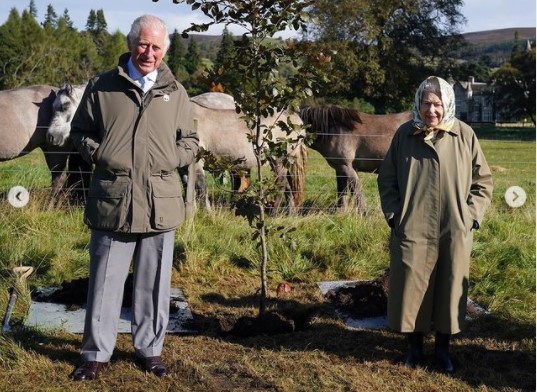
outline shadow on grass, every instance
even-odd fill
[[[216,293],[205,295],[203,301],[220,305],[224,308],[221,313],[213,316],[194,314],[194,318],[201,334],[215,336],[249,348],[275,350],[294,350],[298,352],[319,350],[331,355],[336,355],[342,358],[353,358],[358,362],[370,362],[387,361],[395,365],[401,365],[407,350],[407,343],[404,335],[384,330],[349,330],[338,321],[332,306],[326,303],[306,305],[301,302],[270,299],[270,307],[278,310],[283,309],[288,311],[294,307],[315,307],[315,321],[292,333],[267,336],[263,335],[241,338],[219,333],[218,327],[222,322],[221,318],[236,314],[236,309],[257,306],[259,299],[256,295],[235,299],[227,299]],[[509,389],[527,391],[536,391],[535,372],[536,361],[535,354],[535,324],[519,322],[488,314],[468,323],[466,330],[453,337],[451,351],[456,370],[454,377],[475,388],[484,386],[500,390]],[[426,369],[434,373],[434,333],[427,335],[425,343]],[[226,315],[225,307],[232,308]]]
[[[68,333],[60,335],[54,332],[45,332],[35,328],[28,328],[24,327],[15,329],[10,337],[24,350],[33,352],[46,358],[52,362],[63,362],[71,364],[74,371],[82,362],[80,351],[81,340]],[[116,348],[113,355],[112,362],[124,360],[133,360],[133,353]]]
[[[259,300],[258,296],[227,299],[218,294],[212,293],[203,297],[204,302],[218,305],[212,314],[194,314],[195,324],[201,336],[225,341],[254,350],[291,351],[298,353],[307,352],[320,352],[339,357],[350,367],[359,363],[386,362],[399,368],[407,350],[406,338],[402,335],[385,330],[348,330],[337,317],[331,304],[323,302],[306,303],[290,299],[270,299],[269,307],[285,313],[301,309],[313,309],[311,322],[292,333],[273,335],[261,335],[242,338],[222,333],[219,329],[222,318],[237,318],[241,311],[254,313]],[[518,322],[495,315],[487,315],[470,322],[464,332],[454,337],[451,352],[457,371],[454,377],[472,388],[485,388],[502,390],[535,391],[535,325],[530,322]],[[73,370],[81,361],[79,351],[81,337],[66,333],[50,333],[31,328],[15,328],[11,337],[24,350],[43,356],[52,362],[70,363]],[[425,340],[426,359],[432,376],[431,380],[436,380],[433,366],[434,338],[431,333]],[[116,347],[112,361],[132,361],[133,352]],[[414,371],[393,368],[393,372],[408,378],[414,377]],[[434,385],[443,383],[440,378]],[[379,367],[386,369],[386,364]]]
[[[80,355],[78,351],[66,349],[67,346],[79,347],[80,341],[76,338],[65,335],[60,335],[43,332],[33,328],[19,327],[14,329],[11,338],[21,346],[24,350],[34,352],[49,359],[51,362],[62,362],[75,363],[80,360]]]

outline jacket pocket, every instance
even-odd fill
[[[103,178],[95,175],[88,196],[85,212],[85,222],[89,227],[93,229],[113,231],[122,227],[125,223],[129,207],[128,198],[131,182],[130,178],[126,176],[118,176],[113,179]]]
[[[151,178],[152,206],[151,217],[151,225],[153,229],[160,230],[172,229],[177,227],[185,220],[185,208],[182,195],[182,188],[179,179],[174,173],[163,175],[153,175]]]
[[[474,221],[474,220],[472,216],[468,205],[464,203],[463,208],[463,212],[462,217],[464,226],[467,231],[471,231],[473,227]]]

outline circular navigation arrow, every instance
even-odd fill
[[[507,204],[512,208],[517,208],[522,206],[525,202],[527,197],[525,191],[521,187],[517,186],[511,186],[506,190],[504,197]]]
[[[19,208],[24,207],[28,203],[29,199],[29,194],[28,190],[21,186],[15,186],[9,190],[7,198],[9,203],[14,207]]]

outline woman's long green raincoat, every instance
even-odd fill
[[[469,263],[473,240],[473,229],[480,224],[491,199],[493,187],[491,173],[477,139],[471,127],[454,118],[451,128],[435,140],[424,140],[425,133],[417,132],[414,120],[403,124],[396,133],[379,172],[378,181],[382,209],[388,222],[393,225],[390,242],[390,279],[388,301],[388,318],[390,327],[401,332],[428,332],[433,324],[435,330],[452,335],[460,331],[465,320],[469,279]]]

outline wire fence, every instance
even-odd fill
[[[493,200],[503,200],[506,189],[512,185],[519,185],[527,192],[527,204],[535,206],[535,177],[536,171],[535,160],[520,159],[519,154],[514,155],[512,145],[519,149],[522,143],[535,152],[535,142],[520,141],[512,140],[501,141],[496,140],[491,144],[486,140],[481,140],[482,144],[487,143],[487,148],[495,151],[486,151],[488,163],[492,170],[495,183],[493,194]],[[82,175],[88,178],[92,172],[85,170],[68,171],[48,170],[44,157],[46,154],[69,155],[77,155],[77,152],[48,152],[34,151],[31,155],[33,159],[18,158],[10,161],[0,162],[0,194],[5,196],[10,188],[18,185],[26,187],[31,191],[37,189],[51,189],[51,179],[53,174],[59,175],[63,173],[74,177]],[[337,189],[336,184],[338,177],[335,171],[327,163],[327,159],[338,161],[339,157],[324,157],[310,149],[308,155],[305,178],[304,202],[298,209],[300,213],[321,212],[332,212],[338,209]],[[216,176],[206,171],[207,193],[212,204],[225,207],[231,207],[232,192],[230,183],[222,176]],[[376,173],[357,173],[361,187],[364,192],[366,200],[377,200]],[[75,183],[70,185],[69,191],[87,195],[87,184]],[[355,161],[376,161],[380,163],[381,159],[359,157]],[[501,210],[510,210],[509,206],[504,203]]]

